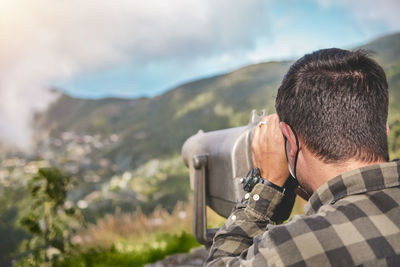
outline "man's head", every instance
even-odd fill
[[[303,145],[317,158],[326,164],[335,163],[339,164],[350,160],[355,160],[368,163],[388,160],[386,125],[388,110],[388,85],[384,71],[376,62],[368,57],[366,51],[349,51],[332,48],[317,51],[306,55],[293,64],[284,78],[278,92],[276,100],[276,109],[281,121],[291,126],[300,139]]]

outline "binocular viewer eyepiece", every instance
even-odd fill
[[[229,216],[235,204],[242,199],[246,192],[243,189],[243,185],[239,182],[240,178],[244,178],[252,167],[253,169],[251,145],[253,134],[253,130],[267,113],[263,110],[259,116],[256,111],[252,110],[249,122],[246,126],[232,128],[215,131],[205,132],[201,130],[196,134],[187,139],[182,148],[182,154],[185,164],[189,168],[191,188],[194,190],[194,217],[193,228],[194,234],[199,243],[207,245],[211,245],[216,229],[206,229],[207,222],[206,207],[208,205],[212,209],[225,218]]]

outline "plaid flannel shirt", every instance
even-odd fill
[[[256,185],[247,200],[237,204],[233,212],[215,236],[207,262],[209,266],[354,266],[400,266],[400,161],[373,165],[348,172],[334,178],[323,185],[312,195],[305,207],[305,215],[296,215],[289,222],[279,225],[273,225],[270,219],[283,196],[279,191],[262,184]]]

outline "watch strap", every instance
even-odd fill
[[[255,185],[261,183],[273,188],[277,190],[282,193],[284,193],[285,189],[284,187],[281,187],[274,184],[265,179],[261,176],[261,173],[259,168],[252,168],[247,175],[246,179],[243,180],[243,189],[248,192],[251,192]]]
[[[285,189],[284,187],[281,187],[273,183],[272,183],[265,179],[264,178],[262,183],[277,190],[282,193],[284,193]]]

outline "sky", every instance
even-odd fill
[[[55,88],[75,97],[91,98],[114,97],[137,97],[158,95],[184,82],[234,70],[245,65],[272,60],[294,59],[314,50],[329,47],[352,48],[383,35],[400,31],[400,1],[396,0],[183,0],[113,0],[0,0],[0,139],[24,147],[30,147],[31,124],[34,114],[46,109],[58,96],[48,88]]]
[[[63,90],[72,95],[80,97],[97,98],[106,96],[129,97],[152,96],[162,93],[184,82],[233,70],[245,65],[271,60],[294,59],[319,48],[334,47],[351,48],[383,35],[400,30],[400,21],[398,17],[400,10],[400,1],[344,1],[317,0],[296,1],[292,0],[280,1],[187,1],[192,3],[187,6],[182,5],[183,1],[170,1],[168,7],[159,5],[157,15],[153,14],[154,10],[150,8],[138,14],[143,20],[129,20],[129,26],[119,25],[127,28],[128,35],[135,35],[138,29],[143,30],[139,38],[134,37],[124,59],[114,64],[100,66],[94,70],[86,72],[57,84]],[[150,1],[150,5],[154,6],[163,1]]]

